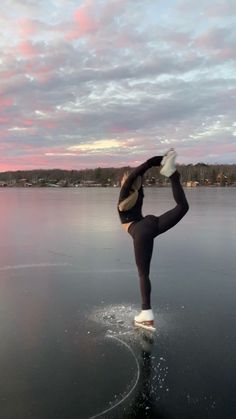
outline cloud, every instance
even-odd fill
[[[226,0],[228,1],[223,0],[219,0],[215,2],[212,2],[212,4],[208,4],[206,8],[206,13],[208,17],[218,18],[219,20],[219,16],[222,20],[222,17],[230,17],[235,16],[236,12],[236,4],[234,0]]]
[[[33,45],[30,41],[24,41],[20,43],[19,43],[16,48],[16,53],[20,55],[21,56],[26,57],[30,57],[34,56],[38,54],[38,49],[35,47]]]
[[[81,144],[68,147],[68,150],[74,151],[91,152],[95,152],[107,150],[111,150],[113,149],[122,147],[122,143],[117,140],[111,139],[107,139],[109,140],[99,140],[88,143],[83,143]]]
[[[234,36],[235,34],[233,28],[210,28],[195,39],[195,44],[201,48],[209,50],[210,49],[216,50],[220,50],[226,47],[235,45],[235,41]]]
[[[21,156],[18,165],[44,164],[48,167],[61,164],[65,167],[119,164],[140,161],[173,145],[183,153],[183,162],[199,158],[209,160],[216,154],[219,161],[234,159],[231,140],[235,141],[233,124],[235,120],[235,51],[236,27],[233,17],[229,12],[229,6],[234,8],[234,3],[221,1],[209,2],[202,1],[148,2],[128,0],[89,0],[77,2],[73,0],[26,2],[3,0],[2,30],[0,37],[1,53],[0,140],[2,153],[0,168],[7,163],[13,167],[14,155]],[[209,144],[214,144],[214,149],[224,150],[223,155],[211,152]],[[223,142],[230,147],[222,147]]]

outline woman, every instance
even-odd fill
[[[142,309],[139,315],[135,316],[134,321],[135,325],[150,330],[155,330],[154,323],[154,317],[151,305],[151,284],[149,276],[151,259],[153,248],[154,238],[168,230],[177,224],[184,216],[187,212],[189,208],[183,189],[180,182],[180,176],[176,168],[175,161],[177,154],[174,149],[170,149],[165,156],[156,156],[151,158],[136,168],[129,174],[125,173],[121,182],[121,187],[118,204],[118,210],[121,222],[125,230],[130,234],[133,239],[135,258],[140,280],[140,287],[142,302]],[[154,166],[162,166],[160,173],[170,179],[172,188],[173,196],[176,202],[176,206],[172,210],[168,211],[160,216],[149,215],[145,216],[142,215],[143,194],[142,177],[147,170]]]

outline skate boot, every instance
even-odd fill
[[[175,150],[174,149],[170,149],[164,157],[161,163],[162,165],[162,167],[159,173],[167,177],[170,177],[176,170],[176,166],[175,161],[177,154]]]
[[[135,316],[134,321],[134,325],[141,328],[152,331],[154,331],[156,330],[154,326],[154,317],[152,309],[147,309],[149,310],[142,310],[139,315]]]

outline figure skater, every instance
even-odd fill
[[[121,181],[121,187],[118,204],[118,211],[122,225],[126,231],[130,234],[133,240],[135,259],[139,276],[142,305],[142,309],[139,315],[135,316],[134,320],[134,324],[139,327],[150,330],[155,331],[154,322],[154,315],[151,306],[151,284],[149,276],[151,259],[153,250],[154,238],[170,229],[174,226],[182,219],[189,209],[188,203],[184,192],[180,182],[180,175],[176,169],[175,161],[177,154],[174,149],[170,149],[164,156],[156,156],[151,158],[133,170],[130,174],[126,172]],[[144,173],[153,166],[162,166],[160,173],[170,179],[172,188],[173,196],[176,202],[176,207],[159,216],[149,215],[143,216],[142,211],[143,200],[144,196],[142,182]]]

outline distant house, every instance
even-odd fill
[[[187,187],[195,187],[199,186],[199,182],[195,181],[187,181],[186,184]]]
[[[31,187],[32,185],[33,184],[27,181],[29,180],[25,179],[21,178],[23,179],[19,179],[17,183],[18,183],[18,186],[25,187]]]
[[[228,184],[228,180],[227,176],[225,176],[223,172],[220,172],[217,177],[217,185],[220,186],[226,186]]]
[[[79,186],[82,187],[100,187],[103,185],[100,183],[95,182],[97,181],[90,180],[81,180]]]

